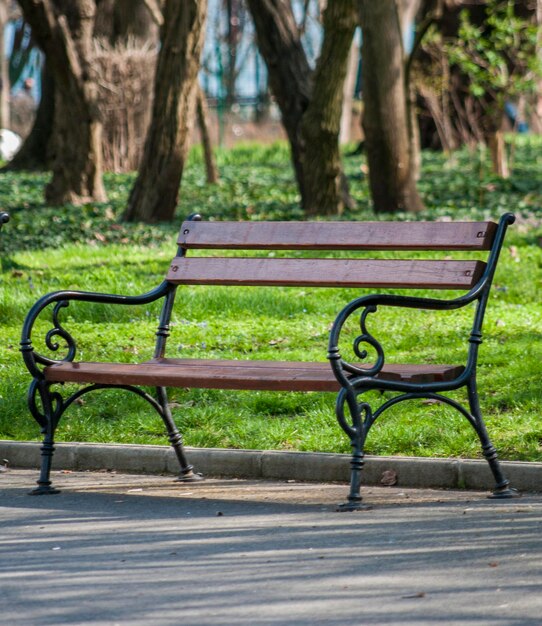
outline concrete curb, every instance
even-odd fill
[[[327,482],[347,482],[349,478],[349,455],[320,453],[224,449],[187,448],[188,457],[195,469],[208,476]],[[383,472],[389,470],[397,472],[397,485],[401,487],[438,488],[486,490],[492,489],[494,482],[486,461],[478,460],[367,456],[363,476],[363,485],[380,485]],[[167,446],[78,443],[58,443],[56,447],[53,468],[77,471],[92,470],[109,470],[138,473],[178,473],[178,465],[173,450]],[[542,463],[502,461],[503,470],[513,486],[521,491],[542,492]],[[24,468],[40,468],[40,443],[34,442],[0,440],[0,459],[7,459],[11,467]]]

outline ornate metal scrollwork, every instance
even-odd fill
[[[61,300],[55,305],[52,316],[54,328],[48,331],[45,340],[47,348],[52,351],[58,351],[60,347],[59,343],[53,340],[54,338],[59,337],[63,339],[66,345],[68,352],[63,361],[71,361],[74,359],[76,351],[76,345],[73,338],[62,326],[59,321],[59,315],[60,309],[65,308],[69,306],[69,302],[65,300]]]
[[[49,425],[43,404],[47,401],[50,405],[52,420],[51,428],[54,431],[60,419],[66,410],[76,401],[82,396],[92,391],[103,389],[122,389],[134,393],[149,403],[157,412],[163,418],[164,411],[160,403],[147,392],[132,385],[98,384],[93,384],[78,390],[70,396],[65,398],[58,392],[51,392],[51,385],[35,378],[30,385],[28,393],[28,406],[33,417],[40,426],[43,433]],[[38,396],[42,406],[40,407],[38,401]]]
[[[358,402],[357,395],[354,391],[343,388],[338,395],[336,405],[336,414],[338,422],[341,427],[351,440],[358,439],[364,439],[374,420],[374,417],[371,406],[366,402]],[[350,416],[349,420],[345,414],[345,405],[348,405],[348,409]]]
[[[34,362],[44,365],[50,365],[60,362],[73,361],[76,354],[76,345],[75,341],[71,335],[62,325],[59,320],[59,314],[61,309],[69,306],[68,300],[60,300],[55,304],[52,314],[53,328],[48,331],[45,337],[45,345],[50,351],[55,352],[62,348],[66,350],[65,356],[61,359],[52,359],[41,354],[35,351],[29,341],[23,343],[23,352],[31,351]],[[63,347],[58,340],[59,338],[63,340]]]
[[[376,352],[377,357],[375,363],[370,367],[366,367],[362,368],[354,364],[349,363],[343,360],[341,362],[342,368],[352,374],[360,376],[374,376],[381,370],[384,364],[384,352],[380,343],[368,332],[366,324],[367,317],[369,313],[373,313],[377,311],[376,305],[369,305],[363,308],[360,318],[360,326],[361,334],[353,341],[353,350],[355,355],[363,362],[368,356],[367,349],[362,348],[362,344],[366,344],[372,347]]]
[[[34,379],[30,385],[28,393],[28,403],[29,409],[33,417],[39,425],[43,434],[47,428],[48,424],[47,412],[43,406],[45,402],[50,403],[52,424],[53,431],[65,409],[63,399],[60,393],[50,391],[47,384],[40,380]],[[38,404],[37,397],[39,396],[42,405],[41,410]],[[47,388],[44,390],[44,384]]]

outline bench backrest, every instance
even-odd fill
[[[196,217],[183,223],[178,240],[179,252],[172,262],[166,279],[175,284],[312,286],[390,288],[470,289],[477,284],[487,268],[486,262],[479,260],[457,260],[445,258],[436,260],[344,258],[296,258],[240,256],[191,256],[187,254],[190,249],[225,250],[347,250],[351,251],[388,250],[488,251],[493,249],[499,227],[493,222],[205,222]]]

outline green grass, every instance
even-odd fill
[[[33,302],[45,292],[66,288],[133,294],[150,290],[162,280],[175,249],[175,237],[183,216],[195,211],[210,219],[301,219],[287,148],[280,144],[269,146],[244,146],[218,153],[221,184],[207,187],[200,153],[194,151],[185,172],[176,223],[152,226],[119,224],[134,175],[107,175],[108,204],[53,208],[43,204],[42,191],[46,174],[3,174],[0,178],[0,208],[11,212],[12,220],[1,232],[2,272],[0,283],[0,439],[39,439],[39,431],[26,406],[26,391],[30,381],[18,350],[22,320]],[[542,308],[540,297],[542,282],[542,140],[526,137],[517,145],[514,175],[508,182],[492,178],[483,153],[462,151],[447,159],[441,154],[426,153],[420,189],[429,210],[414,219],[494,219],[509,209],[519,215],[503,250],[485,322],[479,369],[480,398],[490,433],[503,459],[542,460]],[[359,290],[190,287],[179,289],[168,355],[231,358],[325,360],[328,326],[347,301],[361,294]],[[294,450],[349,451],[349,443],[334,418],[334,394],[243,392],[173,389],[170,394],[174,413],[189,445]],[[480,457],[478,440],[466,420],[449,407],[414,401],[396,406],[375,425],[366,447],[369,454]],[[134,308],[73,303],[61,313],[66,326],[78,341],[78,359],[136,361],[151,357],[159,309],[154,305]],[[462,362],[471,318],[470,312],[447,313],[385,310],[369,318],[371,331],[384,341],[391,361]],[[59,441],[166,443],[160,419],[141,400],[126,393],[109,391],[86,396],[63,417],[56,435]],[[366,182],[359,158],[346,160],[351,189],[359,208],[340,219],[373,219]],[[45,315],[35,329],[34,346],[45,352],[43,338],[51,326]],[[384,216],[408,220],[411,216]]]

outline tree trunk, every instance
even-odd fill
[[[347,72],[343,90],[343,101],[340,125],[339,144],[342,145],[350,142],[352,137],[351,133],[353,104],[355,93],[360,56],[359,51],[359,46],[354,40],[350,48],[347,66]]]
[[[167,0],[164,9],[164,24],[162,28],[162,42],[159,54],[156,76],[152,119],[145,145],[144,153],[138,176],[131,193],[124,219],[128,221],[138,221],[153,222],[172,219],[175,212],[191,127],[194,119],[195,96],[203,39],[207,4],[206,0],[186,0],[182,2]]]
[[[303,200],[303,208],[308,215],[322,214],[327,215],[340,213],[346,204],[351,207],[352,203],[347,190],[343,185],[341,159],[339,148],[339,136],[342,111],[343,91],[352,39],[357,23],[357,8],[355,0],[342,0],[338,2],[329,2],[323,15],[324,39],[314,74],[312,96],[302,119],[302,134],[304,141],[303,163],[305,180],[305,196]]]
[[[306,194],[306,185],[303,169],[304,142],[301,132],[301,119],[309,103],[312,91],[312,73],[302,46],[291,5],[288,0],[247,0],[256,31],[259,52],[267,64],[270,88],[280,109],[283,123],[290,145],[294,170],[303,205]]]
[[[158,38],[161,15],[159,0],[96,0],[97,9],[94,30],[94,36],[100,38],[107,39],[112,46],[119,44],[125,46],[130,39],[140,43],[148,41],[156,42]]]
[[[55,82],[55,118],[52,142],[52,179],[45,191],[47,202],[57,205],[67,203],[79,204],[91,201],[101,202],[107,200],[102,180],[101,155],[101,123],[96,102],[96,90],[90,60],[95,11],[94,0],[56,0],[56,12],[50,0],[19,0],[26,21],[30,24],[33,34],[46,56],[48,65]]]
[[[207,183],[212,184],[216,184],[219,179],[218,172],[214,156],[213,151],[209,128],[208,111],[205,95],[201,87],[197,84],[196,104],[198,125],[199,127],[204,157],[206,170]]]
[[[412,60],[411,56],[416,55],[416,42],[413,36],[413,28],[416,16],[422,5],[422,0],[401,0],[397,6],[403,45],[403,56],[405,65],[404,76],[407,112],[410,156],[412,175],[414,182],[418,180],[421,174],[421,142],[417,106],[417,92],[415,84],[411,79],[410,70]],[[423,38],[423,33],[418,32]]]
[[[115,45],[120,42],[125,43],[129,38],[133,38],[139,41],[155,41],[158,37],[158,28],[149,9],[143,0],[115,0],[113,11],[113,31],[111,37],[111,43]]]
[[[370,0],[360,0],[360,13],[363,36],[362,50],[364,87],[364,110],[363,121],[369,170],[369,180],[375,212],[421,211],[424,207],[415,185],[409,137],[409,122],[407,110],[407,96],[405,84],[402,34],[395,2],[374,2]]]
[[[236,95],[236,85],[238,74],[238,70],[237,66],[239,46],[242,33],[240,31],[240,14],[241,8],[239,0],[225,0],[223,10],[225,9],[227,21],[227,31],[225,41],[227,52],[226,58],[223,63],[224,65],[224,86],[226,97],[226,105],[229,109],[235,103]]]
[[[41,97],[32,129],[14,158],[6,165],[5,170],[39,170],[46,169],[51,165],[50,150],[49,146],[52,134],[54,115],[54,104],[55,96],[54,81],[46,63],[42,71],[41,88]]]
[[[502,130],[497,130],[497,131],[489,133],[486,138],[486,142],[489,148],[491,156],[493,173],[498,176],[504,179],[509,178],[510,174],[504,134]]]
[[[256,30],[259,50],[267,65],[270,87],[282,114],[282,121],[290,143],[293,165],[301,197],[301,206],[307,214],[336,214],[345,205],[351,202],[342,175],[338,145],[343,87],[346,72],[349,49],[356,23],[355,4],[351,0],[329,3],[329,9],[325,11],[326,33],[316,70],[312,73],[301,43],[291,4],[288,0],[247,0]]]

